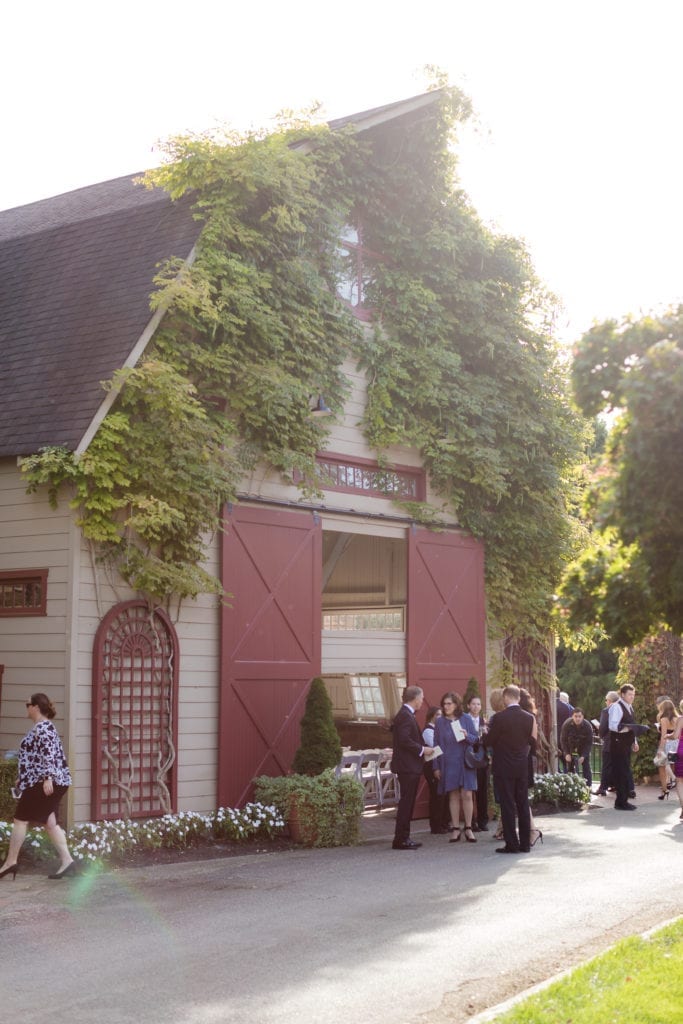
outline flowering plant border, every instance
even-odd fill
[[[248,804],[243,809],[221,808],[208,814],[189,811],[149,819],[88,822],[74,826],[67,832],[67,841],[74,858],[92,862],[120,861],[135,851],[165,848],[182,849],[202,840],[224,840],[238,842],[277,837],[282,831],[286,822],[276,807],[257,802]],[[30,828],[21,855],[36,863],[54,858],[54,850],[43,829]],[[11,830],[11,823],[0,820],[0,855],[5,856]]]
[[[530,793],[532,807],[541,804],[552,804],[560,808],[579,809],[590,802],[590,790],[584,778],[574,773],[547,773],[534,775],[534,786]]]

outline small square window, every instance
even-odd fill
[[[14,571],[0,571],[0,617],[33,616],[44,616],[46,612],[46,595],[48,570],[18,570]]]
[[[380,677],[376,675],[351,675],[350,679],[352,700],[355,714],[359,717],[371,717],[376,718],[385,716],[385,709],[382,695]]]

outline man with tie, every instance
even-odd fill
[[[635,688],[630,684],[623,684],[619,692],[619,699],[609,707],[608,720],[610,739],[610,751],[614,786],[616,790],[614,807],[618,810],[627,811],[636,810],[636,806],[628,802],[629,792],[629,779],[631,750],[637,743],[635,734],[646,730],[636,724],[632,707],[635,696]]]
[[[403,703],[392,724],[393,742],[393,752],[391,768],[398,778],[400,791],[394,838],[392,848],[396,850],[416,850],[423,844],[410,840],[410,827],[419,781],[422,776],[424,755],[431,755],[434,748],[424,746],[420,729],[415,717],[423,702],[423,690],[417,686],[407,686],[403,692]]]
[[[518,686],[510,684],[503,689],[504,710],[495,714],[490,720],[488,733],[483,737],[483,743],[493,749],[493,775],[500,801],[502,825],[505,845],[496,849],[497,853],[514,854],[529,851],[531,822],[528,794],[528,761],[531,739],[536,737],[537,728],[534,716],[519,706],[520,690]],[[518,822],[519,835],[515,823],[515,816]]]

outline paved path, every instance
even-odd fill
[[[641,931],[681,912],[683,833],[677,802],[656,802],[654,789],[639,795],[639,812],[622,815],[600,800],[586,812],[539,818],[546,840],[525,857],[496,856],[493,836],[482,834],[476,846],[425,835],[423,848],[414,853],[392,851],[383,837],[351,849],[294,852],[116,871],[60,884],[27,875],[0,882],[0,1001],[4,1019],[31,1024],[56,1020],[76,1024],[299,1024],[309,1021],[319,1024],[433,1024],[465,1020],[473,1013],[611,944],[616,938]],[[392,822],[370,822],[366,830],[386,833]]]

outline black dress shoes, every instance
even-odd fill
[[[618,810],[633,811],[637,809],[636,806],[627,802],[623,805],[615,803],[614,807]]]
[[[401,842],[394,841],[392,845],[392,849],[397,850],[415,850],[423,845],[419,842],[415,842],[409,839]]]
[[[489,831],[488,826],[486,823],[478,823],[478,825],[477,830],[481,832],[487,832]]]
[[[507,846],[503,846],[505,847],[496,848],[495,852],[503,854],[516,854],[522,851],[518,850],[520,849],[511,848]]]

